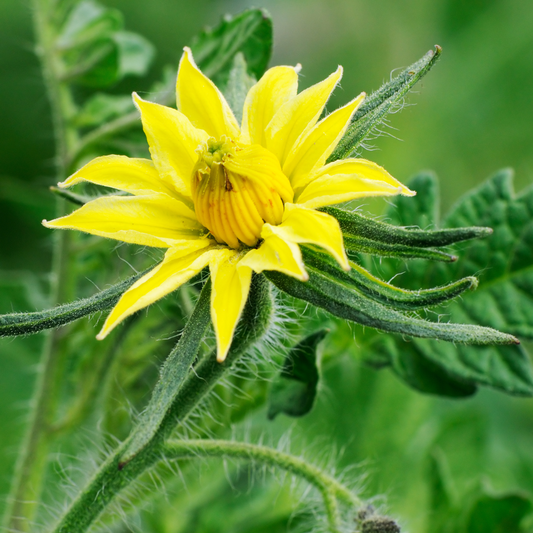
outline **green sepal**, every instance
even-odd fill
[[[71,192],[70,190],[63,189],[53,186],[52,185],[49,189],[52,193],[60,197],[65,199],[75,205],[82,206],[94,199],[87,195],[83,195]]]
[[[313,267],[306,267],[310,278],[306,283],[275,271],[269,271],[265,274],[280,290],[323,309],[338,317],[380,330],[387,332],[417,337],[442,340],[455,343],[483,345],[500,345],[519,344],[518,340],[512,336],[493,329],[474,325],[431,322],[392,310],[368,298],[360,292],[329,275],[314,269]]]
[[[422,259],[445,262],[453,262],[457,260],[457,256],[431,248],[424,248],[394,244],[383,243],[360,237],[344,236],[344,247],[349,258],[357,261],[360,253],[375,255],[381,257],[389,257],[407,259]]]
[[[440,46],[436,45],[434,50],[430,50],[419,60],[404,70],[396,77],[366,98],[363,104],[353,116],[351,124],[333,152],[328,159],[327,163],[354,155],[358,147],[366,136],[377,126],[381,123],[389,112],[393,110],[395,106],[422,77],[433,67],[440,55],[442,50]]]
[[[423,248],[448,246],[462,241],[487,237],[493,233],[493,229],[486,227],[464,227],[434,230],[411,229],[382,222],[352,211],[348,211],[333,207],[326,207],[319,209],[337,219],[346,239],[362,239],[392,245],[398,245]],[[413,202],[412,208],[416,207]]]
[[[467,277],[444,286],[428,289],[413,291],[396,287],[379,279],[358,264],[351,263],[351,270],[347,272],[341,269],[335,261],[328,255],[320,251],[302,247],[302,251],[305,264],[313,266],[316,270],[327,274],[359,291],[366,296],[382,304],[396,309],[411,310],[416,310],[437,305],[457,297],[465,291],[475,289],[479,283],[476,277]]]
[[[272,46],[272,20],[265,10],[258,9],[250,9],[234,17],[226,17],[215,28],[206,30],[193,40],[191,47],[195,60],[206,76],[213,80],[220,87],[224,87],[227,82],[233,59],[238,52],[242,52],[246,60],[249,73],[258,80],[265,71],[271,56]]]
[[[167,358],[160,372],[160,377],[154,389],[150,402],[137,421],[137,427],[124,450],[121,459],[121,463],[127,463],[154,438],[167,412],[179,393],[181,387],[186,378],[204,340],[205,334],[210,323],[210,305],[211,283],[209,279],[204,286],[194,309],[178,342]]]
[[[322,329],[306,337],[290,350],[285,360],[281,371],[274,381],[269,395],[267,416],[271,421],[280,413],[295,417],[302,417],[311,411],[315,400],[319,378],[319,373],[317,363],[317,347],[330,330]]]
[[[90,297],[42,311],[27,313],[13,313],[0,316],[0,336],[4,337],[33,334],[45,330],[62,326],[85,316],[111,308],[116,304],[123,293],[149,270],[146,270]]]

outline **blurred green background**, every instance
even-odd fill
[[[319,81],[341,64],[346,69],[343,80],[329,105],[332,110],[362,91],[376,90],[396,69],[414,62],[436,43],[443,47],[442,60],[408,97],[401,113],[389,117],[390,124],[362,155],[381,164],[402,182],[423,168],[435,170],[441,179],[443,211],[460,195],[505,165],[515,167],[517,191],[533,181],[533,63],[530,52],[533,44],[533,8],[522,0],[445,0],[436,3],[425,0],[266,0],[262,2],[203,0],[101,0],[124,13],[127,28],[146,36],[159,51],[148,78],[124,80],[115,92],[146,91],[166,64],[177,64],[183,46],[206,25],[215,24],[224,13],[236,13],[249,6],[264,7],[273,15],[275,36],[273,64],[302,64],[302,87]],[[309,443],[313,450],[331,444],[344,451],[338,462],[341,469],[364,462],[355,473],[367,472],[365,494],[383,494],[394,515],[401,517],[409,532],[422,532],[429,519],[427,468],[430,454],[437,448],[444,450],[455,484],[465,491],[475,483],[486,482],[498,490],[523,489],[533,491],[533,402],[485,391],[468,401],[453,401],[421,396],[402,385],[387,372],[375,373],[346,358],[326,373],[325,387],[316,410],[295,428],[295,442]],[[43,218],[52,218],[54,201],[46,188],[55,182],[53,174],[54,147],[49,109],[33,45],[30,2],[15,0],[0,1],[0,273],[0,312],[44,307],[43,286],[50,266],[51,234],[39,224]],[[1,342],[0,362],[0,495],[6,492],[31,393],[40,339],[35,338]],[[293,421],[277,421],[272,433],[281,435]],[[19,282],[29,271],[33,289],[23,289]]]

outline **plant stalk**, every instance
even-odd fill
[[[55,377],[58,371],[59,355],[58,346],[61,336],[59,329],[46,333],[31,409],[29,425],[17,463],[3,521],[4,527],[11,531],[25,532],[31,530],[40,496],[50,437],[49,430],[51,426],[58,388]],[[69,87],[59,82],[59,60],[54,52],[55,30],[51,21],[52,15],[47,0],[33,0],[34,30],[37,44],[36,52],[40,59],[44,81],[50,103],[53,123],[56,149],[56,168],[58,180],[63,180],[67,176],[68,170],[69,153],[77,143],[77,133],[69,124],[69,118],[75,110]],[[69,283],[65,283],[69,272],[69,246],[70,238],[67,232],[57,232],[53,237],[51,292],[50,303],[52,307],[66,300]],[[65,200],[59,198],[56,204],[56,216],[62,216],[66,211]]]

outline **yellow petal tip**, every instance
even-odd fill
[[[222,363],[224,362],[226,358],[229,351],[229,346],[227,346],[224,350],[218,349],[217,352],[217,362],[221,364]]]

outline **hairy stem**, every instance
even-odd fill
[[[269,326],[272,313],[272,304],[269,284],[263,275],[255,275],[253,279],[248,300],[236,335],[227,358],[224,364],[216,363],[216,353],[208,354],[188,375],[165,415],[152,439],[127,462],[123,462],[124,455],[143,428],[136,426],[126,441],[106,460],[86,486],[72,503],[53,531],[57,533],[84,533],[120,492],[129,486],[144,472],[162,459],[161,446],[175,428],[182,424],[211,390],[218,381],[245,352],[249,347],[263,336]],[[186,336],[197,334],[193,328],[186,328],[176,348],[189,342]]]
[[[57,349],[61,334],[56,330],[46,334],[32,407],[29,425],[16,466],[3,523],[8,530],[23,532],[30,530],[40,495],[50,437],[48,430],[51,425],[57,392],[57,376],[59,359]],[[57,177],[61,181],[67,176],[69,153],[77,141],[77,133],[69,125],[69,119],[72,115],[74,106],[68,86],[59,82],[60,65],[54,50],[56,35],[51,21],[52,13],[46,0],[33,0],[34,28],[37,43],[36,51],[41,61],[43,77],[50,103],[55,136]],[[58,232],[54,237],[52,257],[51,296],[51,306],[65,301],[69,285],[65,282],[68,273],[70,236],[65,232]],[[56,205],[57,217],[65,213],[65,200],[59,198]]]
[[[335,532],[339,531],[339,516],[337,500],[341,500],[346,504],[357,509],[363,505],[361,500],[335,479],[316,467],[302,459],[265,446],[222,440],[190,440],[186,441],[171,441],[161,446],[161,454],[168,459],[174,459],[204,457],[224,457],[251,461],[266,464],[272,467],[281,469],[304,479],[319,490],[323,498],[331,530]]]

